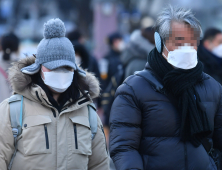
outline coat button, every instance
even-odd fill
[[[27,127],[27,124],[24,124],[24,127]]]

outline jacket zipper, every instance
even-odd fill
[[[78,149],[77,136],[77,131],[76,124],[73,124],[74,130],[75,144],[75,148]]]
[[[47,102],[48,101],[43,98],[46,103],[45,105],[49,106],[51,109],[53,113],[53,115],[56,119],[56,112],[53,107],[54,106],[50,104]],[[42,103],[42,101],[39,96],[38,91],[35,91],[37,97],[40,102]]]
[[[35,91],[37,97],[40,102],[42,103],[42,101],[39,96],[38,91]]]
[[[46,145],[46,149],[49,149],[49,141],[48,136],[47,127],[45,123],[44,126],[45,133]]]
[[[108,154],[107,146],[105,133],[102,125],[101,124],[101,128],[105,138],[105,143],[107,154]]]
[[[52,111],[55,118],[56,118],[56,112],[52,107],[51,110]]]

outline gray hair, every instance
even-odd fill
[[[157,31],[165,43],[166,40],[169,36],[171,28],[171,22],[173,21],[180,22],[184,22],[188,24],[194,29],[195,33],[195,34],[199,39],[202,35],[202,31],[201,26],[199,22],[195,17],[193,13],[192,13],[190,9],[189,10],[182,8],[177,7],[173,7],[170,5],[162,11],[158,17],[154,26],[156,32]]]

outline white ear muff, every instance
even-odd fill
[[[160,41],[162,41],[160,36],[158,32],[155,32],[154,37],[155,41],[155,45],[158,52],[161,53],[162,51],[162,42]]]

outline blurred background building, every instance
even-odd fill
[[[64,21],[68,32],[76,28],[78,28],[84,36],[86,45],[94,54],[97,59],[102,58],[107,51],[106,36],[115,31],[119,31],[124,36],[124,40],[128,41],[130,33],[137,28],[145,27],[153,22],[162,8],[168,4],[177,5],[189,8],[192,8],[202,25],[203,30],[210,26],[220,28],[222,27],[222,0],[162,0],[18,0],[0,0],[0,36],[9,31],[14,31],[21,41],[20,52],[33,53],[36,45],[42,37],[43,23],[49,19],[58,17]]]

